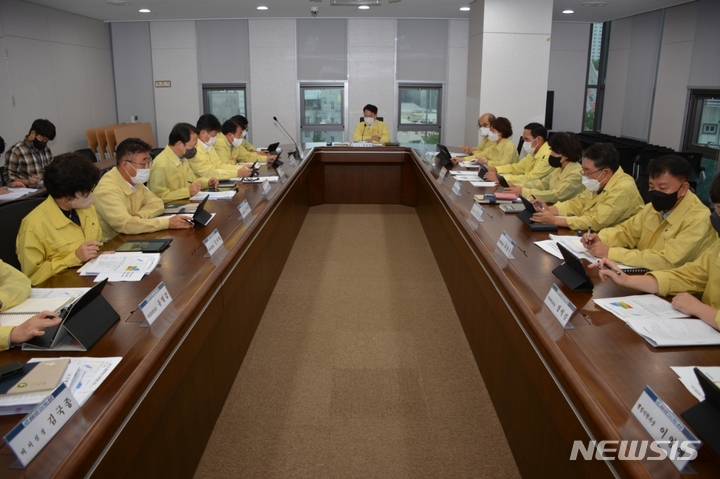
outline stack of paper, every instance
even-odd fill
[[[0,199],[4,201],[14,200],[27,195],[36,191],[38,191],[34,189],[26,188],[7,188],[11,192],[1,195],[0,194]]]
[[[623,297],[609,298],[594,298],[593,302],[600,307],[610,312],[622,320],[626,322],[632,319],[647,319],[651,320],[664,319],[682,319],[692,317],[673,308],[671,303],[653,294],[643,294]]]
[[[703,401],[705,399],[705,395],[694,371],[695,366],[690,366],[686,367],[670,367],[678,375],[678,379],[683,383],[690,393],[694,395],[699,401]],[[720,388],[720,367],[698,367],[698,369],[714,382]]]
[[[701,320],[697,319],[631,319],[626,322],[633,330],[639,334],[654,347],[704,346],[715,345],[720,345],[720,333],[716,330]]]
[[[235,195],[236,191],[232,190],[231,191],[205,192],[201,191],[191,198],[189,199],[196,201],[201,201],[207,197],[208,197],[208,200],[228,200],[232,199]]]
[[[102,254],[87,263],[78,269],[78,273],[82,276],[97,276],[94,282],[99,282],[107,278],[110,282],[119,281],[139,281],[143,276],[151,273],[160,261],[160,253],[113,253],[111,254]]]

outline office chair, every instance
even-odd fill
[[[31,198],[21,199],[0,204],[0,222],[3,226],[4,233],[0,237],[0,259],[18,269],[20,269],[20,264],[16,252],[16,239],[22,220],[36,207],[45,200],[45,197],[33,197]]]
[[[156,149],[152,149],[150,153],[151,158],[154,159],[165,149],[163,148],[154,148]]]
[[[4,166],[0,166],[0,186],[5,186],[4,175],[4,171],[5,167]]]
[[[91,148],[83,148],[83,149],[79,149],[74,152],[74,153],[87,158],[93,162],[97,162],[99,160],[98,159],[96,155]]]

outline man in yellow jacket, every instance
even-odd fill
[[[0,351],[8,349],[14,344],[20,344],[33,338],[44,334],[44,330],[60,323],[62,319],[50,311],[43,311],[17,326],[0,326]],[[0,312],[16,306],[29,297],[31,289],[31,282],[24,274],[0,260]]]
[[[198,141],[196,146],[197,154],[192,158],[188,159],[189,165],[198,177],[233,178],[250,176],[252,170],[248,168],[235,166],[230,164],[224,164],[214,150],[214,146],[221,128],[219,120],[213,114],[204,114],[198,120],[196,127],[198,131]]]
[[[535,200],[536,206],[540,208],[532,217],[532,221],[584,231],[588,229],[595,231],[618,224],[639,212],[644,204],[633,178],[625,173],[619,165],[619,154],[611,143],[596,143],[587,149],[582,163],[583,175],[582,182],[586,190],[573,199],[548,206],[542,200]]]
[[[484,178],[489,181],[497,181],[497,174],[502,174],[507,182],[516,185],[521,185],[546,177],[551,173],[553,168],[549,165],[548,160],[550,152],[550,148],[547,142],[547,131],[545,127],[538,123],[530,123],[524,127],[523,138],[523,151],[527,154],[519,162],[504,165],[494,166],[488,166],[488,173]]]
[[[57,157],[46,168],[43,182],[50,196],[25,217],[21,224],[16,241],[16,251],[23,273],[29,277],[33,285],[41,283],[59,272],[72,267],[77,267],[98,256],[102,232],[98,218],[93,205],[93,191],[100,178],[99,170],[91,161],[86,158],[73,153],[67,153]]]
[[[197,153],[196,147],[198,139],[198,131],[193,125],[186,123],[178,123],[172,129],[169,136],[169,143],[163,151],[154,159],[150,171],[150,178],[147,183],[149,189],[165,203],[169,203],[173,201],[189,199],[204,188],[211,187],[217,187],[219,183],[217,178],[198,177],[187,163],[187,159],[193,158]]]
[[[359,123],[356,127],[353,137],[353,142],[370,142],[379,144],[383,144],[391,141],[389,131],[385,123],[377,119],[377,114],[378,110],[376,106],[369,104],[364,107],[364,121]]]
[[[468,157],[461,157],[453,158],[454,162],[461,161],[468,161],[474,159],[484,158],[484,150],[490,146],[491,142],[488,137],[489,136],[491,123],[496,119],[495,115],[490,113],[485,113],[478,118],[478,129],[481,140],[477,147],[473,149],[473,148],[466,145],[461,146],[463,153],[468,154]]]
[[[117,166],[108,171],[100,180],[95,190],[94,205],[99,218],[104,240],[110,239],[119,234],[138,234],[170,229],[187,229],[193,226],[193,221],[178,214],[169,218],[156,218],[164,213],[164,202],[142,184],[149,180],[151,160],[150,155],[151,146],[138,138],[128,138],[120,143],[116,149]]]
[[[691,172],[690,166],[685,159],[676,155],[666,155],[651,161],[648,166],[649,184],[651,202],[644,206],[640,212],[624,222],[614,227],[604,229],[597,234],[585,235],[583,239],[589,250],[595,257],[606,258],[635,267],[656,270],[675,268],[695,259],[713,243],[717,236],[709,220],[708,209],[690,189],[687,179]]]

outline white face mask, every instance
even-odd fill
[[[530,141],[531,142],[525,141],[523,144],[523,149],[527,154],[534,152],[534,149],[532,145],[534,142],[534,140]]]
[[[490,132],[489,128],[483,127],[482,126],[479,130],[481,136],[484,137],[488,137]]]
[[[244,130],[242,134],[242,137],[245,138],[246,138],[247,134],[247,130]]]
[[[598,191],[600,187],[600,182],[596,179],[592,179],[585,176],[583,176],[581,182],[582,180],[582,184],[586,187],[588,191],[594,193]]]
[[[488,139],[491,141],[497,141],[499,138],[499,134],[491,131],[488,134]]]
[[[232,144],[234,147],[238,147],[242,145],[243,139],[241,138],[237,138],[233,137]]]
[[[132,182],[137,185],[140,184],[145,183],[149,180],[150,174],[150,169],[143,169],[137,168],[133,166],[135,170],[135,176],[130,175]]]
[[[364,117],[364,119],[365,123],[369,126],[372,126],[374,122],[374,118],[370,117]]]
[[[211,137],[208,142],[209,147],[210,146],[213,146],[215,144],[217,137],[216,139],[216,135],[215,137]]]
[[[94,200],[92,191],[86,198],[76,196],[73,200],[70,201],[70,206],[74,209],[88,209],[92,204]]]

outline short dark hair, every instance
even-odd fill
[[[600,142],[592,145],[584,151],[584,157],[592,161],[598,169],[610,168],[614,173],[619,167],[619,154],[616,149],[611,143],[605,142]]]
[[[524,126],[524,130],[525,129],[529,130],[533,138],[541,137],[545,140],[547,140],[547,129],[541,124],[536,122],[532,122]]]
[[[52,162],[45,168],[44,175],[44,185],[51,197],[56,199],[73,197],[78,193],[85,195],[90,193],[95,187],[99,181],[101,176],[97,167],[86,157],[73,153],[65,153],[54,158]]]
[[[234,121],[240,125],[244,130],[248,127],[249,123],[246,117],[242,115],[236,115],[230,118],[230,119]]]
[[[571,162],[578,162],[582,157],[582,145],[576,135],[570,132],[557,132],[548,140],[548,144],[553,152],[559,153],[560,155],[564,156]]]
[[[498,117],[491,121],[491,127],[498,131],[502,136],[504,138],[510,138],[513,134],[511,123],[507,118],[503,117]]]
[[[648,163],[647,170],[649,178],[657,178],[667,172],[667,173],[685,183],[691,175],[691,169],[690,165],[686,159],[678,155],[670,154],[653,159]]]
[[[720,203],[720,173],[715,175],[715,176],[710,187],[709,194],[710,200],[714,203]]]
[[[215,115],[211,114],[205,114],[200,116],[197,122],[196,127],[198,131],[203,130],[210,132],[211,131],[215,131],[217,132],[221,130],[221,123]]]
[[[378,110],[379,109],[375,106],[371,104],[367,104],[363,109],[363,111],[367,110],[372,112],[370,113],[377,114]]]
[[[5,147],[6,145],[4,140],[1,136],[0,138],[0,154],[1,154],[5,151]]]
[[[225,135],[229,133],[234,133],[237,129],[239,127],[245,129],[237,122],[232,119],[230,119],[225,121],[222,125],[221,131],[223,135]]]
[[[35,131],[36,135],[40,135],[45,137],[49,140],[54,140],[56,133],[56,129],[53,123],[46,119],[36,119],[32,124],[28,135],[33,131]]]
[[[127,138],[117,145],[116,150],[117,165],[127,160],[132,155],[139,153],[151,152],[152,148],[149,144],[138,138]]]
[[[199,132],[194,126],[188,123],[177,123],[172,129],[169,135],[169,144],[174,145],[178,142],[188,143],[191,139],[192,133],[198,134]]]

